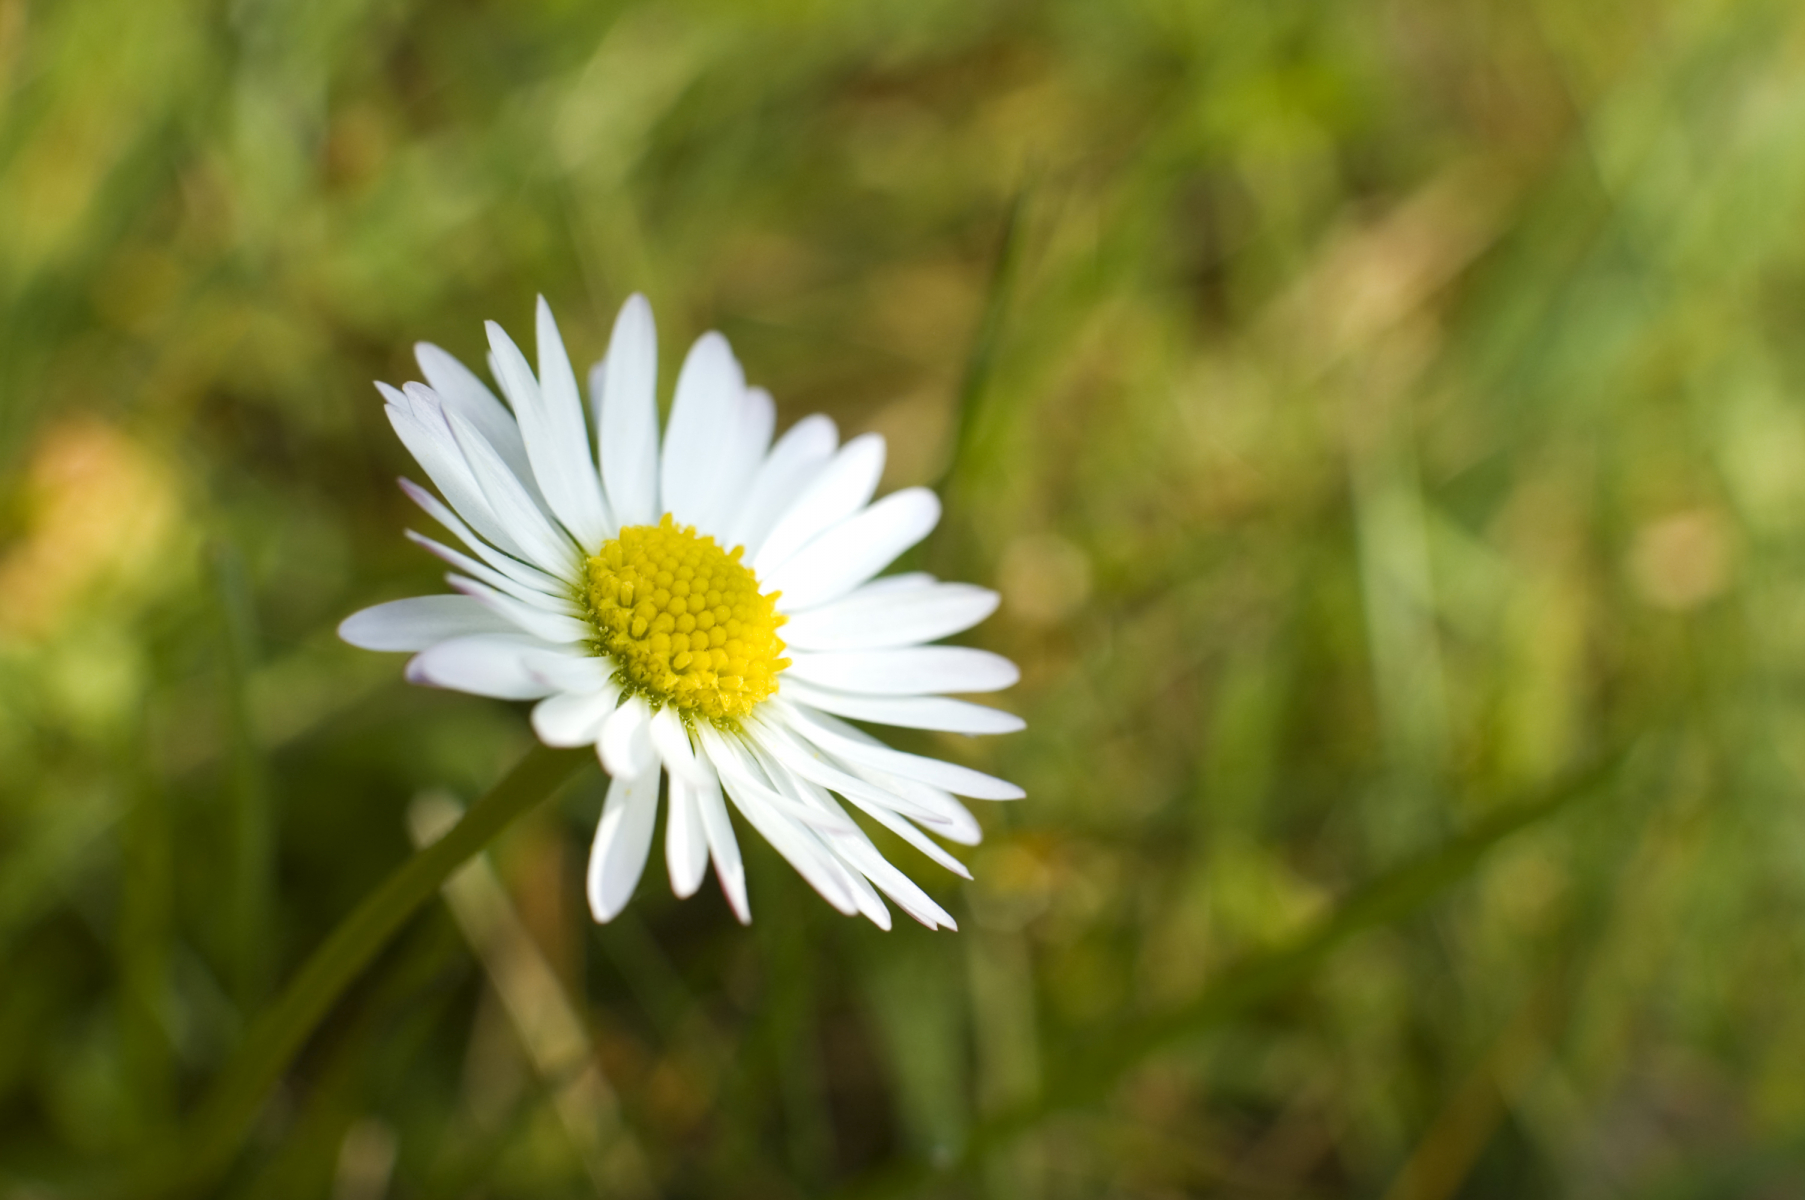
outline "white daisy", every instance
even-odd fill
[[[963,878],[967,870],[922,830],[966,846],[979,842],[979,825],[956,796],[1001,800],[1021,797],[1019,787],[964,767],[891,749],[842,719],[971,734],[1019,730],[1016,716],[944,695],[1001,690],[1019,678],[1011,661],[983,650],[926,644],[976,625],[997,607],[993,591],[920,573],[875,577],[936,525],[941,509],[931,490],[910,487],[872,503],[886,449],[875,433],[840,443],[832,420],[816,414],[772,442],[775,412],[769,393],[749,386],[724,337],[710,332],[695,343],[681,369],[661,446],[656,403],[656,337],[649,303],[635,294],[617,317],[607,354],[588,376],[598,435],[593,456],[577,379],[546,301],[537,303],[538,376],[500,326],[489,322],[490,368],[510,406],[446,351],[421,343],[416,356],[428,383],[380,387],[394,428],[444,499],[405,479],[401,487],[470,553],[411,532],[407,535],[457,568],[446,578],[459,594],[402,599],[358,612],[339,627],[344,640],[370,650],[417,652],[406,668],[410,681],[500,698],[537,700],[531,724],[549,746],[595,745],[611,781],[587,871],[588,899],[599,922],[622,911],[644,871],[663,777],[669,776],[665,849],[672,887],[680,898],[697,891],[710,861],[739,920],[750,921],[742,861],[723,795],[836,908],[890,927],[880,890],[925,926],[955,928],[954,919],[878,851],[841,799]]]

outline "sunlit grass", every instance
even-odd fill
[[[582,1017],[596,1072],[551,1079],[466,917],[429,904],[334,1006],[259,1113],[220,1195],[586,1196],[597,1177],[671,1196],[943,1195],[1716,1196],[1805,1190],[1805,806],[1805,341],[1805,23],[1786,3],[734,6],[0,2],[0,1195],[77,1195],[187,1133],[255,1022],[343,918],[409,856],[408,808],[424,792],[474,800],[531,744],[520,707],[405,687],[397,663],[339,645],[333,625],[360,605],[439,588],[436,564],[395,535],[412,518],[392,479],[410,468],[369,381],[407,379],[417,339],[480,361],[486,317],[522,334],[543,291],[581,364],[594,360],[628,291],[651,295],[668,364],[703,329],[721,328],[787,422],[817,409],[891,439],[888,486],[941,485],[948,517],[916,565],[999,587],[1005,605],[972,639],[1022,663],[1024,732],[1005,739],[899,738],[1023,783],[1029,800],[990,808],[968,886],[886,844],[962,923],[957,935],[848,923],[749,838],[752,930],[711,889],[681,905],[650,880],[620,922],[597,930],[583,911],[580,866],[602,787],[592,770],[491,848],[504,916]],[[1602,761],[1610,778],[1483,855],[1447,849],[1561,790]],[[1428,863],[1452,864],[1408,904],[1348,909]],[[596,1094],[620,1098],[604,1144],[571,1133]]]

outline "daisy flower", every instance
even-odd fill
[[[357,612],[339,627],[345,641],[370,650],[415,652],[405,671],[410,682],[536,703],[531,723],[542,742],[563,748],[593,744],[611,781],[587,868],[587,894],[595,919],[606,922],[622,911],[642,875],[667,777],[665,850],[672,889],[683,898],[698,890],[710,861],[739,920],[751,920],[742,861],[727,801],[836,909],[890,927],[883,894],[927,927],[957,927],[945,910],[879,852],[846,804],[966,879],[967,870],[927,833],[967,846],[980,841],[980,827],[958,797],[1004,800],[1022,796],[1017,786],[962,766],[891,749],[847,720],[978,735],[1020,729],[1018,717],[946,695],[995,691],[1018,680],[1014,664],[985,650],[927,644],[976,625],[997,607],[995,592],[918,573],[877,575],[936,526],[941,506],[931,490],[911,487],[873,501],[886,454],[882,437],[869,433],[840,444],[834,422],[816,414],[772,441],[776,413],[769,393],[749,386],[724,337],[712,332],[697,340],[680,368],[667,427],[658,429],[656,335],[649,303],[636,294],[620,310],[605,358],[588,373],[596,436],[593,449],[577,379],[547,303],[537,302],[537,373],[499,325],[488,323],[489,367],[508,405],[448,352],[424,343],[416,351],[426,384],[379,385],[392,426],[439,493],[402,479],[401,486],[463,549],[409,531],[408,537],[452,565],[450,594],[403,599]]]

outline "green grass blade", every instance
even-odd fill
[[[1468,876],[1489,850],[1514,834],[1548,820],[1583,799],[1602,794],[1628,755],[1621,750],[1557,783],[1537,799],[1502,810],[1456,838],[1377,877],[1288,944],[1227,969],[1188,1003],[1125,1025],[1086,1053],[1067,1053],[1065,1064],[1049,1070],[1050,1080],[1037,1098],[979,1124],[959,1157],[944,1169],[964,1174],[1051,1115],[1099,1101],[1120,1078],[1164,1048],[1227,1022],[1261,1001],[1293,989],[1354,935],[1404,919]],[[937,1171],[926,1164],[917,1164],[856,1183],[845,1195],[867,1197],[912,1194]]]
[[[200,1192],[228,1167],[259,1112],[263,1098],[342,993],[411,915],[436,894],[443,880],[517,818],[555,793],[591,756],[586,752],[536,746],[441,839],[410,857],[345,918],[303,967],[273,1006],[256,1021],[238,1054],[221,1073],[173,1155],[139,1174],[127,1189],[161,1197]]]
[[[950,452],[938,486],[948,494],[958,486],[961,468],[967,468],[975,441],[980,438],[986,414],[985,401],[1000,350],[1005,322],[1013,296],[1020,255],[1022,219],[1029,192],[1025,188],[1015,193],[1003,215],[993,264],[980,318],[960,381],[955,405],[956,421]]]
[[[211,559],[218,629],[223,714],[227,753],[226,792],[233,849],[227,894],[231,895],[226,943],[232,953],[228,983],[241,1012],[255,1012],[267,999],[271,916],[275,873],[269,772],[254,730],[247,687],[258,656],[255,612],[241,557],[234,545],[222,539],[214,545]]]

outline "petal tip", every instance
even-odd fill
[[[344,642],[360,649],[372,649],[360,642],[358,630],[361,623],[359,619],[363,616],[363,612],[358,612],[344,618],[336,627],[336,635]]]

